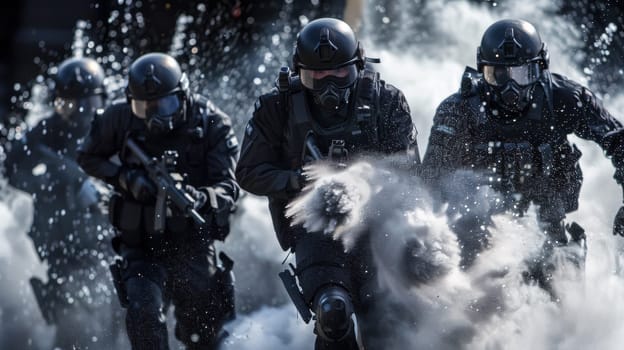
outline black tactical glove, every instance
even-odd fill
[[[232,198],[222,187],[201,187],[199,191],[206,194],[206,199],[204,211],[210,224],[210,238],[218,240],[224,240],[229,233],[229,218],[231,213],[236,209]]]
[[[616,235],[624,236],[624,206],[622,206],[617,213],[614,220],[613,230],[613,234]]]
[[[151,202],[155,200],[157,193],[157,186],[149,178],[143,169],[122,168],[118,178],[121,188],[130,193],[137,201],[145,203]]]
[[[206,193],[203,191],[198,189],[191,185],[186,185],[185,187],[185,191],[195,200],[194,203],[193,207],[197,210],[203,207],[206,203],[208,198]]]
[[[80,206],[86,209],[93,209],[97,208],[102,196],[94,184],[91,180],[87,178],[88,179],[82,179],[78,188],[78,192],[76,194],[77,200]]]
[[[303,169],[299,169],[291,172],[289,180],[287,187],[287,192],[290,193],[298,193],[302,190],[305,185],[307,181],[306,177],[303,173]]]

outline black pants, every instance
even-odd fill
[[[346,289],[351,298],[356,316],[361,320],[360,316],[365,314],[374,295],[367,290],[373,280],[374,272],[367,239],[360,239],[360,243],[348,252],[344,252],[343,242],[334,240],[331,236],[316,232],[306,234],[299,238],[296,244],[295,252],[298,280],[301,287],[305,300],[312,310],[316,310],[316,305],[312,305],[316,296],[325,286],[337,285]],[[355,349],[355,333],[353,337],[340,342],[326,342],[318,336],[314,348],[318,350],[343,349]]]
[[[223,324],[234,317],[234,304],[233,285],[217,266],[214,248],[194,253],[192,247],[173,256],[161,257],[150,256],[141,250],[122,246],[120,252],[125,261],[121,274],[128,302],[126,318],[127,331],[133,349],[168,349],[168,338],[165,320],[166,310],[170,303],[174,305],[176,322],[175,335],[189,349],[215,349],[225,335],[222,329]]]

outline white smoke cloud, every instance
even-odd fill
[[[581,341],[591,344],[600,336],[569,341],[568,327],[582,327],[586,320],[577,317],[579,311],[587,308],[589,287],[576,265],[584,250],[573,244],[556,250],[551,259],[557,268],[553,277],[558,299],[552,300],[551,295],[534,283],[528,283],[523,277],[531,261],[541,254],[544,237],[537,225],[535,208],[522,218],[506,214],[493,216],[491,247],[481,253],[473,266],[466,270],[460,270],[458,244],[444,216],[431,208],[427,194],[419,189],[418,180],[392,168],[392,160],[365,159],[345,169],[333,169],[322,164],[308,168],[317,181],[308,186],[307,192],[294,201],[288,212],[298,222],[312,229],[325,227],[334,216],[326,211],[327,195],[335,187],[352,202],[347,206],[358,214],[344,213],[351,219],[340,221],[327,234],[332,234],[349,248],[365,231],[369,233],[378,280],[383,296],[378,307],[380,312],[374,316],[376,324],[389,324],[393,326],[378,345],[388,348],[475,349],[490,348],[520,348],[532,344],[540,348],[569,348]]]
[[[371,196],[377,190],[371,187],[371,177],[374,173],[370,164],[365,162],[357,162],[344,171],[333,172],[331,176],[325,175],[333,169],[331,164],[322,164],[306,168],[305,173],[310,180],[310,184],[303,190],[303,195],[288,206],[286,213],[286,217],[293,217],[293,225],[303,224],[308,232],[321,232],[334,235],[335,239],[340,239],[344,234],[343,241],[347,248],[351,248],[357,237],[366,226],[365,219],[366,213],[362,203],[368,203]],[[345,226],[349,227],[349,233],[343,232]]]
[[[621,203],[621,190],[612,178],[613,167],[596,144],[574,137],[570,137],[582,150],[581,166],[585,176],[581,193],[579,210],[568,216],[568,221],[577,221],[586,229],[588,237],[588,249],[585,273],[580,282],[574,269],[566,265],[560,266],[555,286],[561,293],[559,302],[553,303],[541,289],[524,284],[520,278],[525,259],[530,256],[540,244],[541,237],[535,224],[535,213],[523,218],[495,217],[496,228],[492,229],[493,248],[482,253],[476,265],[463,277],[471,281],[471,290],[453,299],[456,305],[464,306],[481,291],[487,291],[481,299],[493,301],[492,305],[501,310],[493,313],[481,309],[475,314],[484,316],[485,320],[476,323],[476,331],[464,345],[446,344],[440,348],[504,349],[578,349],[591,348],[612,349],[619,348],[623,341],[621,320],[624,315],[620,300],[624,283],[621,273],[623,241],[610,235],[612,220]],[[506,2],[504,10],[462,2],[449,1],[431,11],[433,31],[444,34],[436,36],[433,43],[419,43],[403,49],[399,55],[396,50],[377,50],[373,45],[367,45],[369,54],[381,56],[383,63],[377,67],[385,79],[403,90],[410,104],[414,121],[420,131],[419,138],[421,155],[425,148],[435,108],[440,101],[458,89],[460,76],[465,65],[475,66],[475,51],[485,28],[498,19],[513,17],[524,18],[536,23],[550,50],[552,70],[566,75],[582,83],[587,82],[575,63],[579,60],[574,51],[582,44],[578,41],[580,29],[564,19],[553,15],[552,2],[542,1],[529,3]],[[417,332],[410,342],[428,348],[437,348],[431,344],[439,345],[435,332],[424,334]],[[612,96],[605,102],[608,109],[622,120],[623,96]],[[441,315],[437,313],[425,318],[422,324],[444,329],[437,320]],[[506,273],[501,277],[480,281],[479,276],[493,276],[497,269]],[[573,256],[578,252],[563,252]]]
[[[291,304],[278,307],[266,307],[252,313],[240,317],[225,327],[230,334],[221,347],[222,350],[252,350],[273,349],[277,350],[284,349],[311,349],[314,342],[314,337],[311,323],[307,325],[299,318],[296,309]]]
[[[36,347],[49,347],[53,329],[42,322],[40,312],[35,304],[28,279],[34,275],[41,277],[45,276],[45,267],[39,261],[33,246],[27,236],[26,232],[32,220],[32,200],[22,192],[5,189],[2,195],[3,201],[0,205],[0,221],[2,225],[0,232],[0,284],[5,287],[0,289],[0,327],[0,347],[17,348],[29,345]],[[25,324],[31,325],[29,329],[24,328]]]

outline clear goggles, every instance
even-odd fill
[[[80,112],[81,113],[85,112],[90,113],[96,109],[103,108],[104,104],[104,98],[100,95],[95,95],[79,98],[72,98],[56,97],[53,102],[54,108],[57,113],[63,116],[69,117],[76,112]]]
[[[182,105],[180,98],[177,94],[171,94],[155,100],[141,100],[131,99],[131,109],[134,115],[142,119],[146,119],[148,115],[154,115],[167,116],[175,114],[181,109]]]
[[[356,79],[358,74],[357,69],[353,63],[352,64],[338,68],[329,70],[313,70],[301,68],[300,71],[300,79],[303,86],[311,90],[322,90],[331,82],[338,88],[345,88],[351,86]]]
[[[486,82],[491,85],[496,86],[504,86],[509,80],[513,80],[518,84],[523,86],[534,83],[539,79],[541,72],[540,66],[538,62],[533,62],[518,66],[488,65],[483,66],[483,75]]]

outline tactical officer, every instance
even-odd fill
[[[40,259],[48,264],[48,283],[35,277],[31,279],[34,294],[44,317],[48,324],[56,325],[55,346],[65,349],[90,346],[105,349],[113,346],[106,341],[113,339],[110,335],[114,320],[111,300],[112,286],[107,278],[98,278],[107,274],[99,262],[113,257],[112,252],[103,241],[109,233],[106,216],[98,209],[99,193],[94,184],[75,162],[76,152],[82,137],[87,133],[91,119],[97,110],[104,107],[105,100],[104,71],[96,61],[90,58],[70,58],[61,63],[53,77],[54,113],[41,121],[20,139],[8,145],[7,156],[4,163],[6,174],[9,184],[32,195],[34,207],[33,222],[29,233]],[[95,322],[83,322],[92,318]]]
[[[563,225],[566,214],[577,209],[582,176],[578,161],[582,152],[567,140],[567,135],[574,134],[582,138],[595,141],[604,149],[618,170],[615,177],[621,185],[624,181],[624,153],[618,150],[624,140],[621,131],[622,125],[605,109],[600,101],[590,90],[563,76],[550,72],[548,50],[534,26],[527,21],[506,19],[494,23],[485,32],[477,52],[477,70],[466,68],[460,90],[443,101],[437,108],[427,150],[423,160],[423,176],[452,208],[457,219],[451,223],[462,247],[463,267],[470,266],[480,251],[488,246],[490,215],[497,211],[508,210],[520,215],[524,214],[531,203],[538,206],[538,218],[541,229],[547,236],[543,257],[548,257],[553,247],[566,245],[570,240],[584,247],[584,230],[577,224]],[[548,287],[552,266],[535,266],[530,276],[543,286]],[[492,203],[478,200],[476,188],[490,187],[499,192],[501,201]],[[475,185],[454,196],[453,191],[462,180]],[[469,180],[461,175],[474,170]]]
[[[296,273],[302,292],[297,288],[295,283],[286,283],[290,294],[306,322],[310,319],[310,309],[316,316],[316,349],[355,349],[356,344],[352,313],[360,316],[365,311],[364,284],[371,280],[372,271],[365,249],[360,246],[345,253],[342,244],[319,232],[307,232],[300,226],[291,227],[290,222],[284,215],[285,207],[301,190],[305,180],[301,171],[306,158],[314,158],[314,154],[305,144],[315,140],[315,148],[325,157],[342,162],[354,155],[364,153],[403,153],[415,164],[419,163],[414,129],[408,105],[401,91],[381,80],[378,74],[367,67],[367,59],[351,28],[342,21],[330,18],[322,18],[310,22],[298,34],[293,57],[294,75],[282,67],[276,89],[258,98],[253,116],[247,125],[241,155],[236,174],[241,187],[254,194],[268,197],[273,222],[279,243],[283,249],[296,252]]]
[[[231,261],[224,254],[220,255],[223,264],[217,264],[213,241],[225,239],[229,232],[229,217],[240,191],[234,179],[234,170],[238,148],[229,117],[219,110],[206,97],[190,94],[188,79],[174,58],[163,53],[150,53],[137,58],[128,69],[127,102],[114,104],[94,119],[89,134],[79,151],[78,161],[87,173],[102,179],[114,187],[118,194],[112,197],[109,207],[110,220],[120,233],[113,239],[113,246],[121,258],[111,269],[122,305],[127,307],[126,326],[133,349],[168,349],[168,338],[164,316],[170,301],[175,307],[176,324],[175,335],[190,349],[214,349],[226,334],[222,329],[223,324],[234,317],[233,277],[231,273]],[[119,163],[110,159],[117,155]]]

